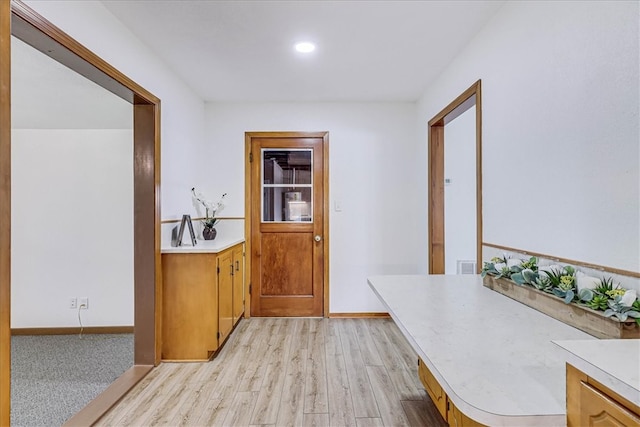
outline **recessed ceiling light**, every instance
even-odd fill
[[[301,53],[309,53],[314,51],[316,47],[313,43],[307,42],[300,42],[295,45],[296,52],[297,51]]]

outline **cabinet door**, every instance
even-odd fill
[[[236,324],[244,312],[245,303],[244,292],[244,249],[243,245],[239,245],[233,248],[233,323]]]
[[[233,325],[233,306],[232,302],[233,298],[233,254],[231,248],[219,254],[218,259],[218,312],[219,318],[218,325],[219,339],[219,346],[223,343],[231,332]]]
[[[218,320],[216,286],[216,271],[215,254],[162,254],[163,297],[162,322],[162,359],[167,360],[207,360],[219,346],[216,337]]]
[[[448,401],[448,415],[447,419],[449,427],[487,427],[484,425],[479,423],[463,414],[451,401]]]
[[[419,377],[428,394],[444,420],[447,420],[447,397],[440,385],[421,359],[419,359],[419,367],[418,371]]]
[[[588,384],[581,382],[580,389],[581,426],[591,426],[611,427],[636,426],[640,425],[640,417],[630,411],[598,390]]]

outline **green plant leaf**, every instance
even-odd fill
[[[593,299],[594,295],[593,291],[590,289],[583,289],[579,291],[578,296],[580,301],[589,302]]]
[[[516,273],[511,275],[511,280],[513,280],[516,284],[521,285],[525,284],[525,280],[522,273]]]
[[[532,284],[537,280],[539,276],[538,273],[537,273],[530,269],[525,269],[522,271],[522,275],[524,279],[525,283]]]
[[[572,290],[568,290],[564,299],[565,304],[570,304],[573,299],[575,295],[573,291]]]

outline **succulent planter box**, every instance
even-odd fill
[[[623,339],[640,338],[640,328],[633,318],[626,322],[621,322],[617,319],[604,317],[603,312],[594,310],[587,307],[575,304],[565,304],[563,300],[555,296],[525,285],[519,285],[508,279],[498,278],[488,275],[483,278],[484,286],[524,304],[567,324],[599,338],[612,339]]]

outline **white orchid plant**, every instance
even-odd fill
[[[598,311],[603,311],[604,317],[614,317],[623,323],[630,318],[634,319],[640,326],[640,301],[637,296],[636,290],[623,288],[619,283],[614,283],[613,278],[604,278],[600,279],[588,276],[571,266],[554,265],[538,266],[538,259],[534,256],[527,260],[513,259],[505,255],[501,257],[495,257],[484,263],[481,273],[482,277],[489,275],[499,278],[509,279],[519,285],[530,286],[547,293],[553,294],[562,299],[567,304],[573,303],[583,305]]]
[[[202,193],[196,191],[195,187],[191,189],[192,197],[205,208],[205,217],[202,221],[203,226],[206,228],[212,228],[216,225],[219,220],[215,215],[218,214],[225,208],[224,200],[228,193],[224,193],[221,197],[218,202],[212,202],[204,197]]]

